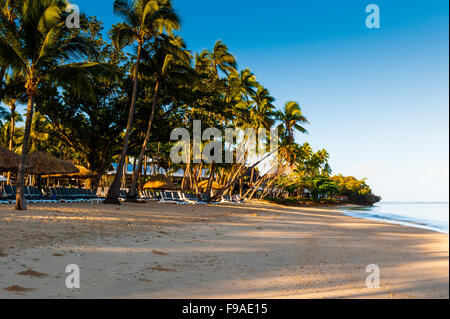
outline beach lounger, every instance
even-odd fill
[[[167,203],[178,204],[181,202],[176,200],[172,197],[172,196],[170,192],[164,192],[166,191],[160,192],[160,194],[161,197],[159,201],[161,203]]]

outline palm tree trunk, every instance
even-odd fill
[[[12,151],[13,149],[13,143],[15,127],[15,114],[16,104],[13,102],[11,105],[11,124],[10,129],[9,146],[9,150]],[[9,171],[7,175],[7,185],[11,185],[11,172]]]
[[[129,193],[127,195],[127,201],[132,202],[137,202],[137,195],[136,190],[137,182],[139,174],[142,170],[142,164],[145,153],[149,140],[156,109],[157,99],[159,88],[159,80],[156,83],[154,95],[153,100],[151,116],[150,117],[146,134],[144,142],[142,146],[138,161],[138,168],[133,174],[132,182]]]
[[[26,210],[27,208],[24,189],[25,185],[26,158],[28,153],[28,142],[31,130],[32,120],[33,114],[34,98],[34,94],[28,93],[28,102],[26,120],[24,134],[23,139],[22,152],[19,165],[17,177],[17,188],[16,203],[15,210]]]
[[[215,172],[215,168],[214,163],[211,163],[210,166],[210,174],[207,186],[206,192],[205,192],[209,198],[211,195],[211,191],[213,183],[214,176]]]
[[[128,151],[128,144],[134,118],[137,96],[138,82],[139,66],[142,48],[142,44],[139,44],[138,48],[136,65],[134,77],[134,84],[133,88],[132,99],[130,107],[127,125],[121,157],[118,165],[115,178],[108,192],[107,197],[103,203],[106,204],[120,205],[120,201],[118,199],[120,195],[120,190],[121,182],[125,161]]]

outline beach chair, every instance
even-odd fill
[[[194,202],[196,204],[200,204],[204,205],[208,204],[208,202],[203,200],[204,199],[199,199],[196,195],[192,194],[185,194],[185,198],[186,198],[190,201]]]
[[[9,201],[6,199],[7,195],[4,190],[3,185],[0,189],[0,204],[9,204]]]
[[[4,185],[4,190],[6,197],[2,197],[4,198],[1,200],[8,201],[9,204],[15,204],[16,202],[16,186]]]
[[[161,199],[160,197],[159,202],[162,203],[166,203],[177,204],[180,202],[178,201],[173,199],[172,195],[168,192],[162,191],[164,192],[160,192]]]

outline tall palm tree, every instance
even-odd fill
[[[251,95],[254,102],[255,102],[255,106],[253,110],[254,117],[254,121],[257,128],[264,128],[269,129],[274,123],[274,116],[276,115],[274,111],[275,106],[272,104],[275,102],[275,98],[271,96],[269,90],[259,85],[258,91]]]
[[[15,72],[20,73],[26,80],[25,89],[28,101],[21,157],[17,177],[17,187],[16,210],[26,210],[26,203],[24,193],[25,164],[28,151],[28,144],[33,116],[35,99],[39,92],[39,83],[46,81],[53,83],[65,83],[71,86],[78,93],[91,91],[85,83],[85,73],[98,65],[91,63],[76,63],[74,62],[89,54],[96,54],[91,48],[86,40],[80,36],[79,30],[67,28],[65,23],[67,14],[65,12],[69,2],[62,0],[24,0],[22,6],[16,10],[16,18],[19,25],[11,24],[5,27],[5,37],[0,38],[0,63],[9,67]]]
[[[301,109],[298,103],[290,101],[284,105],[284,110],[277,113],[277,117],[280,122],[279,128],[281,128],[282,133],[287,137],[287,141],[290,145],[294,143],[294,132],[295,130],[308,135],[308,131],[301,125],[310,123],[303,114]]]
[[[122,18],[124,22],[114,26],[112,32],[112,38],[116,47],[122,48],[137,42],[137,48],[136,63],[134,69],[134,81],[126,131],[122,151],[115,178],[108,192],[105,204],[111,204],[120,205],[118,198],[120,194],[120,190],[123,171],[128,150],[129,139],[132,129],[136,104],[140,63],[144,45],[149,41],[159,38],[165,34],[172,35],[174,30],[179,30],[180,26],[180,20],[173,8],[170,0],[133,0],[131,3],[126,0],[115,0],[114,5],[114,13]]]
[[[233,54],[229,52],[228,46],[220,40],[216,42],[214,47],[212,51],[205,50],[200,54],[199,59],[201,61],[208,61],[210,67],[213,71],[217,78],[219,76],[219,70],[228,76],[228,75],[233,74],[237,74],[237,64],[236,59]]]
[[[128,201],[136,201],[137,197],[137,181],[142,170],[142,164],[149,140],[156,109],[157,99],[160,86],[168,79],[175,80],[181,80],[186,77],[190,67],[192,57],[189,51],[186,50],[185,44],[181,37],[166,37],[155,42],[154,46],[154,52],[153,56],[148,56],[145,62],[142,66],[142,74],[154,74],[156,81],[153,97],[151,114],[149,120],[145,137],[138,160],[137,168],[133,173],[132,183],[127,198]]]

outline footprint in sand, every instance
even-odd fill
[[[32,277],[41,278],[48,277],[49,275],[44,273],[40,273],[30,269],[28,270],[17,273],[17,275],[28,276]]]
[[[150,283],[153,281],[151,280],[145,279],[142,278],[138,280],[146,283]]]
[[[159,266],[157,267],[152,267],[148,269],[155,271],[168,272],[176,272],[176,270],[165,268]]]
[[[152,250],[152,254],[164,256],[168,255],[167,253],[160,251],[156,250]]]
[[[3,290],[11,292],[25,292],[34,291],[37,289],[33,288],[26,288],[16,285],[12,285],[14,286],[8,286],[10,287],[3,288]]]

